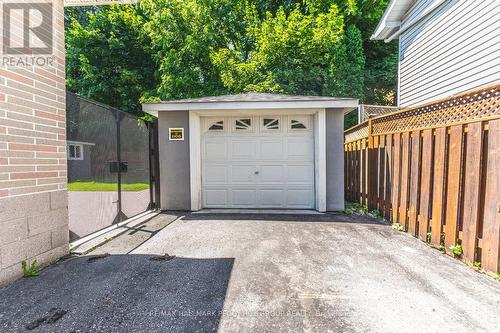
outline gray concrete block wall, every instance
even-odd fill
[[[344,210],[344,134],[343,136],[344,128],[344,112],[340,109],[327,109],[326,114],[326,193],[327,211],[340,211]]]
[[[191,210],[190,186],[189,127],[189,111],[176,111],[174,112],[160,112],[158,120],[159,130],[159,146],[161,190],[161,210]],[[170,141],[168,132],[169,128],[184,128],[184,141]]]
[[[67,191],[58,191],[4,198],[0,202],[0,286],[22,276],[21,262],[25,261],[29,264],[35,259],[40,266],[47,265],[56,259],[67,254],[69,250],[68,244],[69,238],[67,206]]]

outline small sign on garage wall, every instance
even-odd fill
[[[169,140],[172,141],[180,141],[184,140],[184,128],[169,128]]]

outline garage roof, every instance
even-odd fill
[[[157,116],[159,111],[215,110],[246,109],[290,109],[313,108],[341,108],[351,110],[358,107],[358,100],[349,98],[341,98],[322,96],[305,96],[262,93],[247,93],[241,94],[215,96],[156,102],[143,104],[143,110],[148,113]]]

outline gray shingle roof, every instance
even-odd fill
[[[347,100],[347,98],[341,98],[322,96],[299,96],[279,94],[259,93],[246,93],[242,94],[226,95],[184,99],[178,100],[164,101],[164,103],[174,104],[191,103],[208,103],[231,102],[276,102],[299,101],[326,101]]]

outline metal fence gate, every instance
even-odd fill
[[[68,197],[70,240],[75,240],[156,207],[157,192],[154,180],[155,152],[155,124],[141,120],[131,115],[114,108],[89,100],[68,92],[67,97],[67,125]]]

